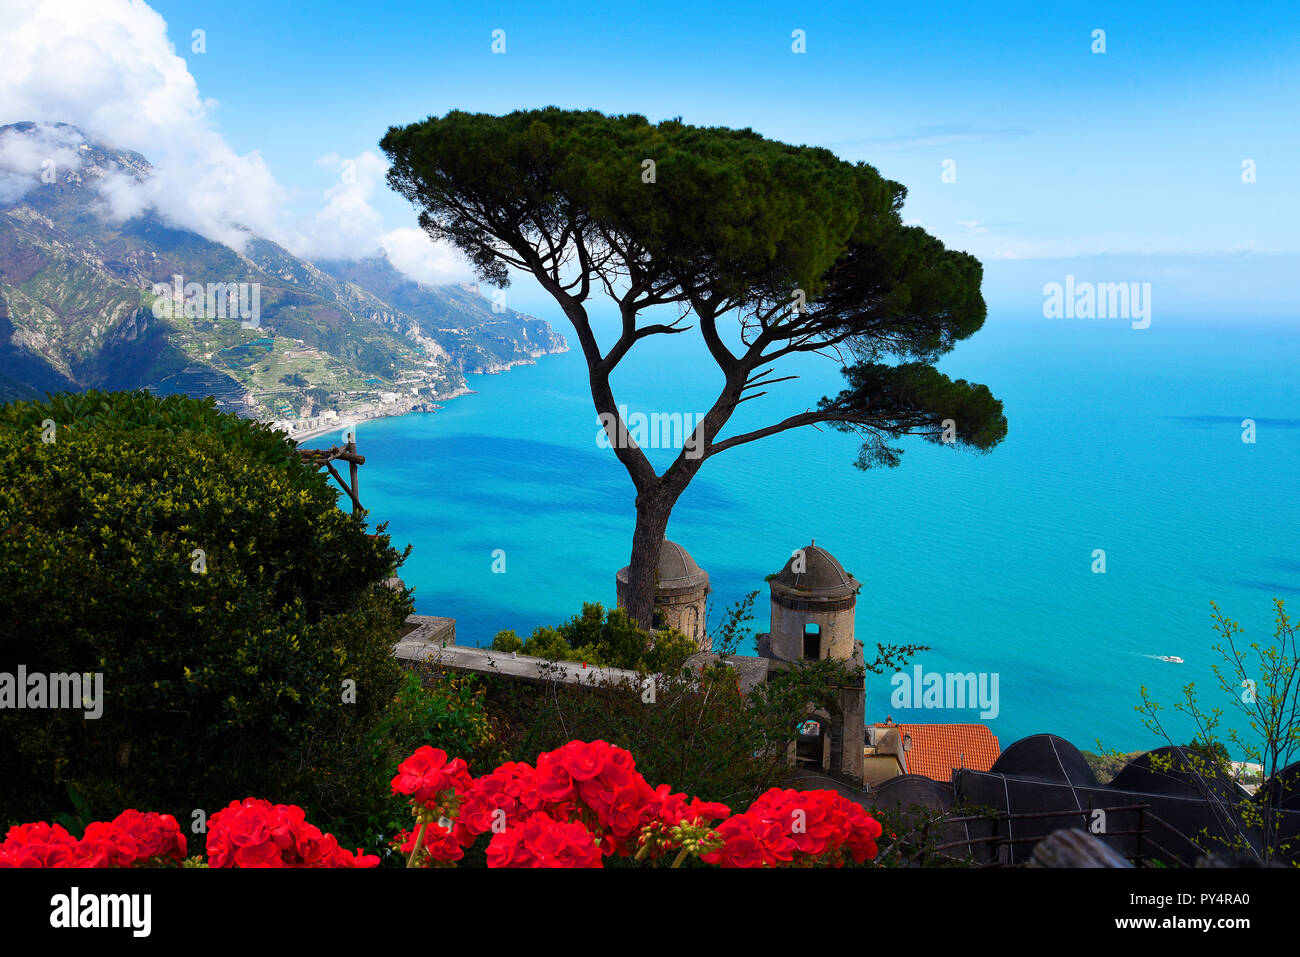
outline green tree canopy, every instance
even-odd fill
[[[512,269],[530,274],[552,295],[573,326],[587,364],[593,403],[636,490],[637,521],[630,564],[628,611],[642,625],[651,622],[656,561],[672,508],[705,460],[721,452],[789,429],[822,423],[863,436],[859,466],[897,465],[900,450],[889,443],[907,434],[979,451],[992,449],[1007,433],[1001,405],[984,386],[950,379],[932,367],[938,358],[983,326],[980,262],[901,222],[905,189],[864,163],[843,162],[828,150],[771,141],[748,129],[702,128],[671,120],[652,125],[645,117],[548,108],[496,116],[458,111],[388,131],[380,144],[391,159],[389,183],[418,207],[420,225],[436,240],[450,241],[467,255],[484,280],[505,287]],[[622,421],[610,383],[611,372],[638,342],[651,335],[680,335],[692,316],[724,382],[697,432],[663,474],[657,473]],[[779,360],[806,351],[839,358],[848,384],[837,396],[748,432],[722,434],[737,407],[787,377],[771,377]],[[596,292],[614,299],[622,319],[617,340],[603,349],[593,331],[586,304]],[[668,304],[680,310],[674,322],[641,321],[643,311]]]

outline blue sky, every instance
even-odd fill
[[[1300,14],[1294,4],[1231,5],[1017,4],[818,5],[661,3],[589,9],[554,4],[354,4],[188,3],[156,2],[204,95],[219,100],[218,124],[237,151],[260,149],[282,181],[315,196],[327,178],[312,162],[324,152],[349,156],[373,147],[387,126],[458,108],[492,113],[550,104],[670,117],[706,125],[750,126],[769,137],[828,146],[845,158],[866,160],[909,187],[908,217],[981,256],[1069,256],[1093,253],[1296,251],[1300,163]],[[207,53],[190,54],[190,30],[206,30]],[[1257,183],[1240,182],[1244,159],[1256,160]],[[806,31],[807,53],[791,52],[793,29]],[[492,30],[506,31],[506,53],[491,53]],[[1091,52],[1093,29],[1106,30],[1106,53]],[[955,162],[956,182],[940,180],[946,158]],[[394,199],[384,212],[403,215]]]
[[[377,143],[387,127],[456,108],[497,113],[552,104],[755,129],[770,138],[827,146],[846,159],[868,161],[910,189],[904,216],[986,263],[986,291],[1034,308],[1043,283],[1073,269],[1102,280],[1166,280],[1159,301],[1189,310],[1258,295],[1261,311],[1293,314],[1300,291],[1300,186],[1300,9],[1294,4],[911,4],[660,3],[615,5],[278,2],[244,0],[0,0],[14,15],[0,37],[0,121],[66,119],[109,141],[142,151],[164,171],[148,200],[172,219],[222,240],[235,220],[309,257],[383,248],[412,275],[467,278],[421,246],[412,209],[386,188]],[[493,30],[505,30],[505,53],[492,53]],[[349,161],[360,172],[349,189],[340,180]],[[794,30],[805,31],[806,53],[792,52]],[[1253,160],[1256,182],[1242,182],[1242,163]],[[1105,30],[1105,53],[1093,52],[1095,30]],[[193,51],[194,30],[203,30],[204,53]]]

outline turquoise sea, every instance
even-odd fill
[[[1233,716],[1214,679],[1210,601],[1244,625],[1247,640],[1271,639],[1275,596],[1300,617],[1300,337],[1294,324],[1163,320],[1137,331],[1123,320],[1056,320],[994,312],[983,330],[943,361],[944,372],[988,384],[1004,402],[1011,432],[1001,447],[982,457],[911,440],[897,469],[864,472],[855,468],[854,436],[806,428],[731,450],[707,462],[676,508],[668,532],[712,575],[712,622],[747,592],[759,589],[754,628],[765,631],[770,614],[764,576],[781,568],[793,550],[814,538],[863,583],[855,619],[860,640],[931,645],[914,661],[927,671],[999,674],[999,714],[987,721],[1005,746],[1031,733],[1051,731],[1083,747],[1134,749],[1162,743],[1144,729],[1134,709],[1144,684],[1164,706],[1175,738],[1191,738],[1192,727],[1171,710],[1189,680]],[[418,612],[455,617],[460,642],[486,644],[500,628],[526,633],[574,614],[585,600],[613,604],[615,573],[628,559],[633,523],[633,487],[610,450],[600,448],[582,360],[576,349],[500,375],[471,377],[476,394],[451,400],[442,411],[364,423],[358,428],[363,503],[413,553],[400,575],[415,588]],[[642,341],[615,377],[615,394],[632,411],[705,412],[719,381],[695,331]],[[774,386],[769,396],[746,404],[731,431],[776,420],[838,390],[839,377],[831,361],[803,356],[799,380]],[[889,678],[868,676],[868,721],[982,721],[974,710],[901,710],[891,704]],[[1105,550],[1106,573],[1093,573],[1094,549]],[[1246,418],[1256,421],[1256,442],[1241,441]],[[661,469],[675,452],[657,449],[650,456]],[[562,316],[542,314],[574,342]],[[497,549],[504,551],[505,574],[491,571]],[[1183,665],[1154,659],[1180,655]]]

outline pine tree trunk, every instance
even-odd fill
[[[673,501],[659,490],[654,493],[638,495],[636,503],[636,520],[629,569],[629,581],[626,596],[626,612],[641,628],[650,629],[653,624],[658,557],[665,537]]]

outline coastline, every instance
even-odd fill
[[[366,421],[418,413],[432,414],[442,409],[441,402],[478,393],[467,386],[447,395],[437,397],[440,401],[423,401],[413,403],[406,408],[367,413],[351,413],[341,416],[329,425],[288,433],[289,440],[299,443],[332,433],[342,434],[346,429],[355,427]],[[493,368],[467,374],[495,375],[507,372],[516,366],[537,365],[537,359],[570,351],[566,343],[565,347],[551,352],[544,352],[504,363]]]
[[[431,402],[420,402],[403,409],[396,409],[371,413],[352,413],[342,416],[328,425],[289,433],[288,437],[298,444],[331,433],[341,433],[362,423],[368,421],[417,413],[433,414],[444,407],[439,403]],[[465,395],[474,394],[476,390],[464,389],[442,398],[446,401]]]
[[[462,370],[462,374],[471,375],[494,375],[506,372],[517,366],[536,365],[539,358],[567,353],[571,350],[567,345],[563,348],[552,351],[531,354],[526,357],[498,363],[489,368],[467,373]]]

